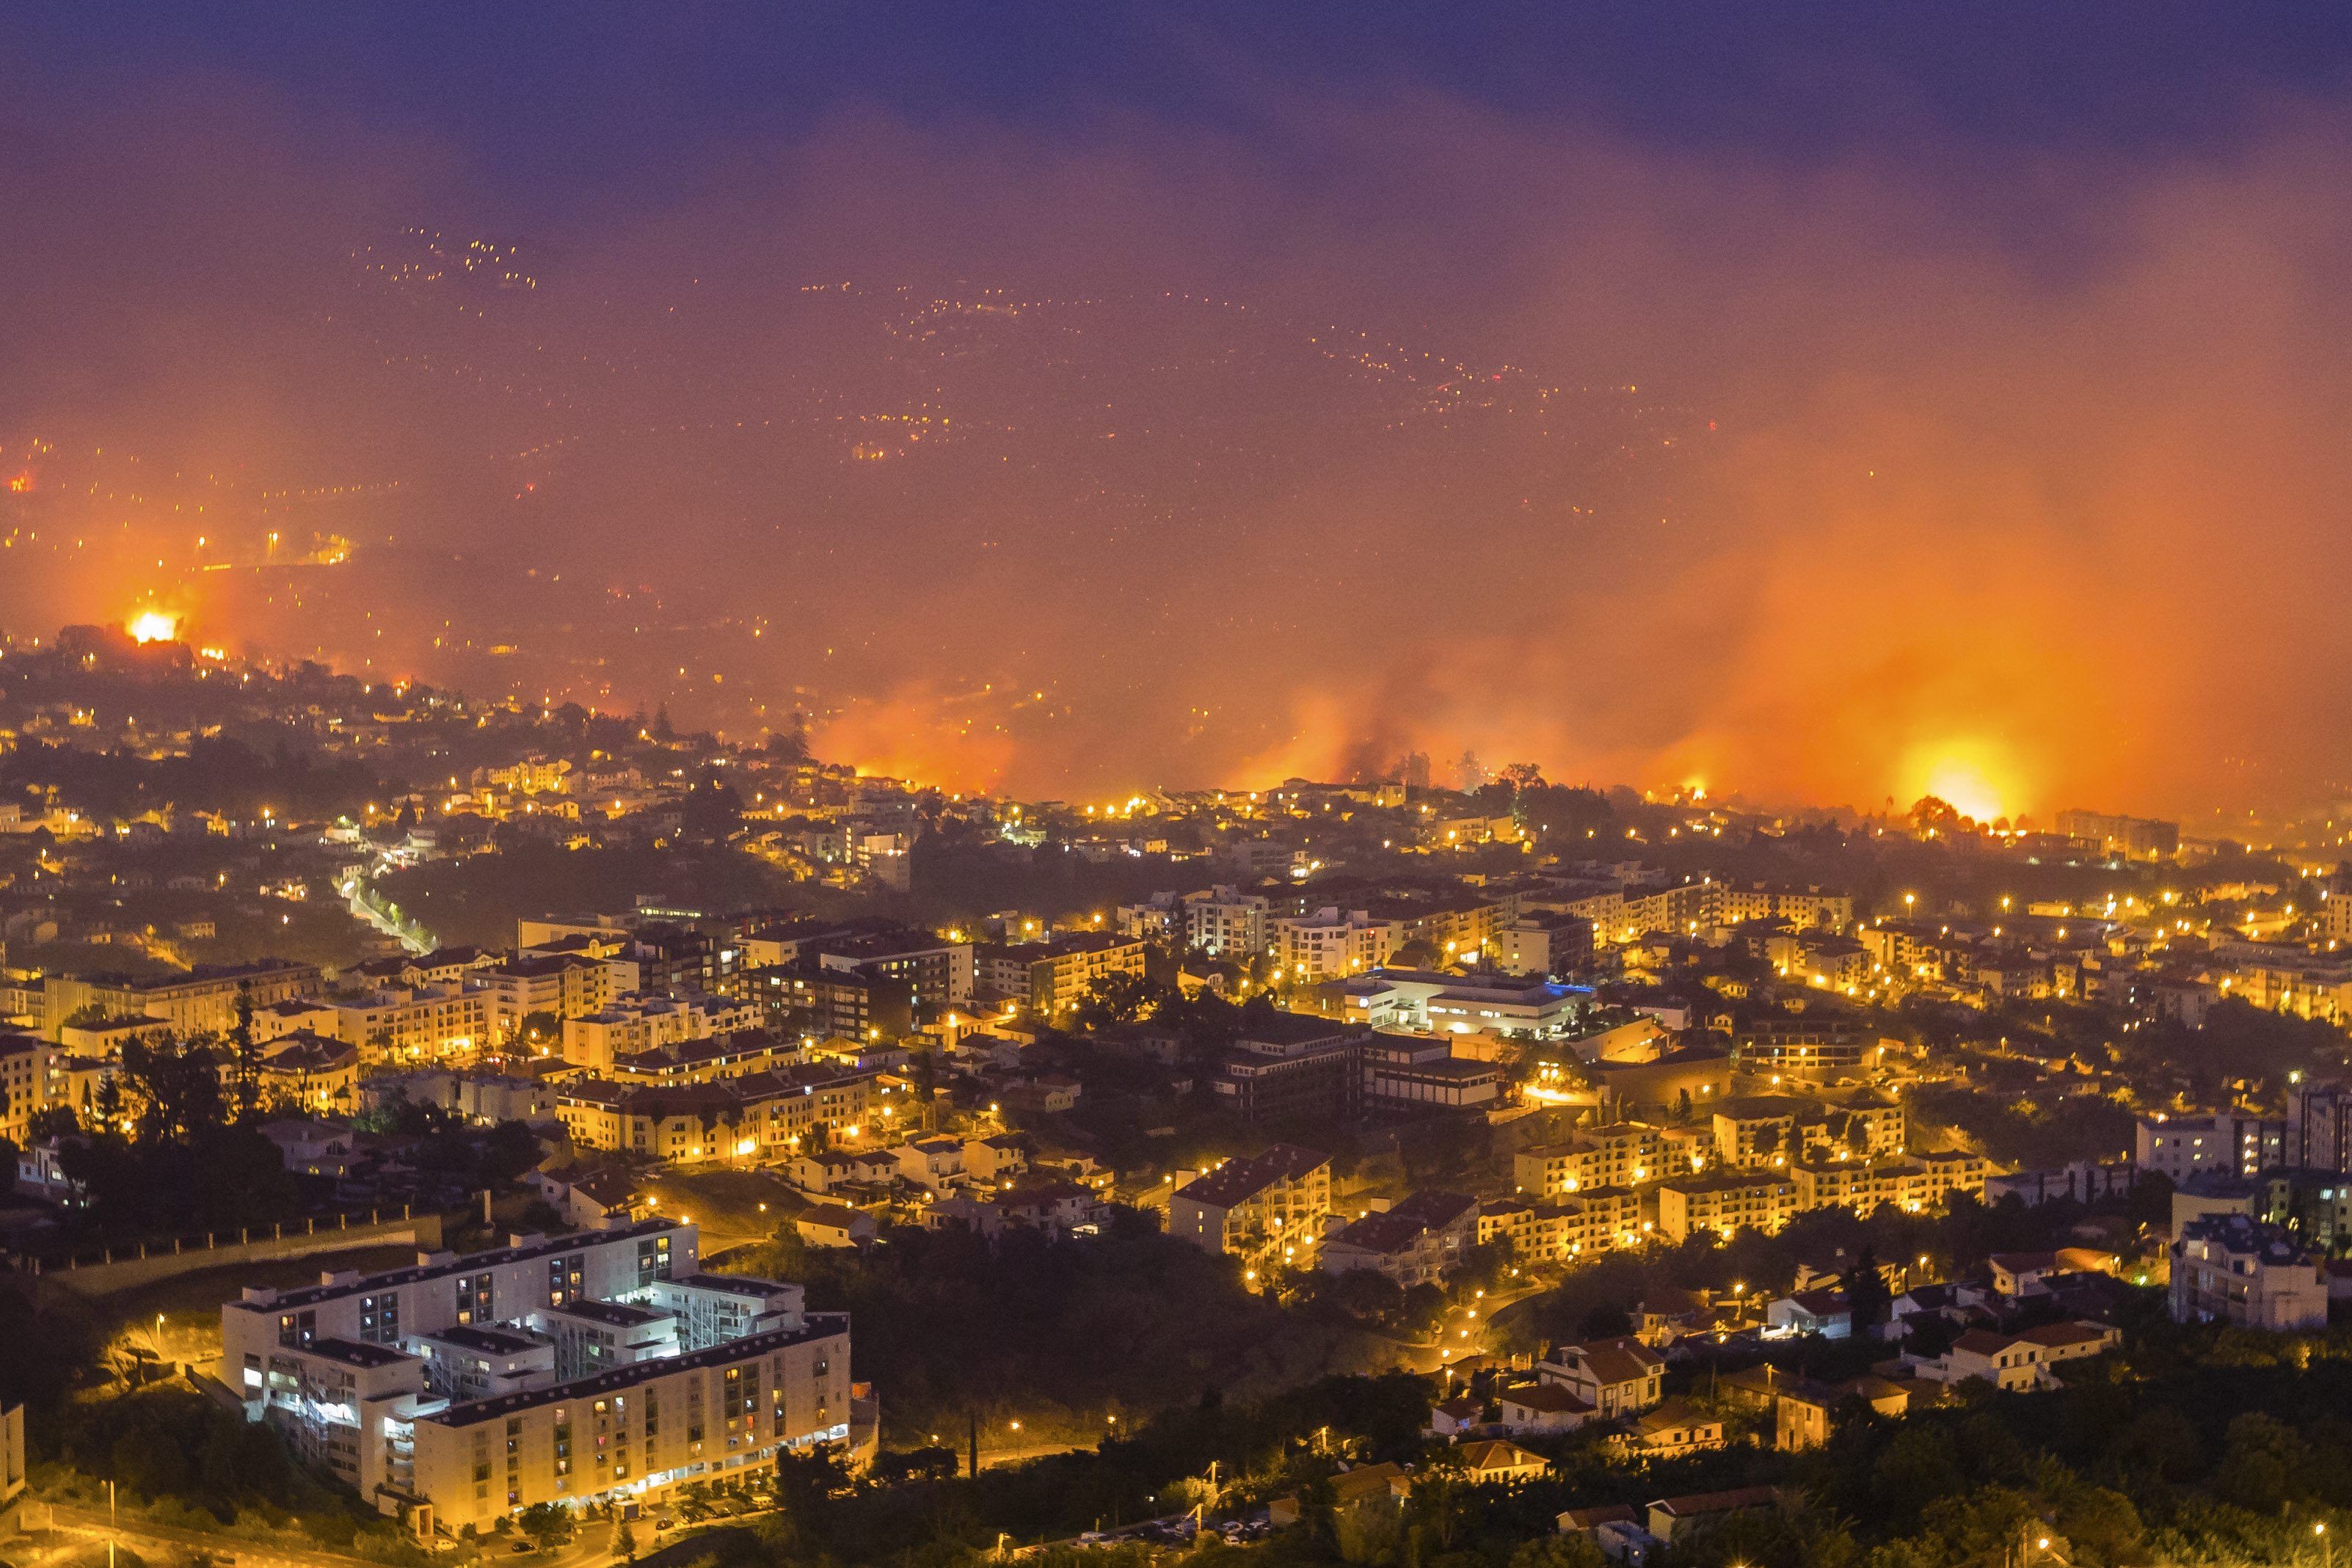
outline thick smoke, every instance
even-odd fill
[[[26,488],[0,496],[0,615],[18,636],[166,602],[201,642],[673,716],[746,735],[804,711],[835,752],[961,786],[1093,799],[1139,788],[1381,770],[1404,751],[1539,762],[1554,776],[1870,807],[1936,786],[2036,815],[2073,803],[2179,810],[2333,796],[2347,775],[2347,624],[2332,607],[2350,551],[2342,127],[2288,118],[2229,163],[2039,159],[1944,173],[1852,161],[1798,169],[1507,122],[1441,99],[1285,104],[1278,152],[1138,120],[1049,142],[1003,127],[848,116],[523,227],[496,208],[454,152],[303,122],[238,81],[167,84],[131,112],[21,99],[0,172],[0,469]]]

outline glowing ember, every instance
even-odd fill
[[[129,622],[127,629],[131,637],[140,643],[171,641],[175,638],[178,628],[178,616],[167,612],[151,609],[139,613]]]

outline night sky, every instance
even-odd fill
[[[8,7],[0,45],[0,626],[21,638],[160,605],[198,643],[676,716],[745,736],[805,710],[832,753],[953,783],[1063,796],[1381,769],[1404,750],[1541,762],[1554,776],[1868,808],[1937,787],[1972,809],[2245,810],[2352,795],[2352,632],[2338,607],[2352,559],[2352,12],[2264,5],[1642,5]]]

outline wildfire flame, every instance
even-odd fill
[[[139,643],[173,641],[176,636],[180,621],[176,615],[159,610],[151,609],[140,612],[131,619],[126,628],[131,637]]]

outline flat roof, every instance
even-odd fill
[[[289,1308],[307,1307],[351,1294],[397,1288],[432,1279],[603,1245],[669,1234],[695,1234],[693,1226],[660,1219],[648,1219],[619,1229],[572,1233],[525,1246],[492,1249],[456,1257],[446,1262],[415,1266],[361,1277],[346,1284],[320,1285],[278,1293],[268,1301],[243,1300],[225,1304],[257,1312],[274,1312]]]
[[[668,1320],[668,1314],[623,1302],[600,1301],[583,1298],[563,1304],[537,1310],[550,1315],[579,1318],[617,1328],[636,1328]]]
[[[770,1300],[803,1291],[802,1286],[748,1275],[729,1275],[698,1272],[654,1282],[741,1296],[753,1296]]]
[[[497,1328],[465,1325],[453,1325],[440,1330],[416,1333],[419,1340],[436,1341],[489,1354],[509,1355],[541,1346],[546,1343],[529,1336]]]
[[[676,1357],[660,1357],[566,1383],[458,1404],[429,1416],[420,1415],[416,1420],[449,1427],[467,1427],[541,1406],[619,1392],[677,1373],[739,1364],[794,1344],[848,1333],[849,1319],[846,1313],[812,1315],[802,1327],[757,1333]]]
[[[299,1347],[302,1354],[362,1368],[377,1368],[412,1358],[393,1347],[334,1337],[314,1340],[309,1346]]]

